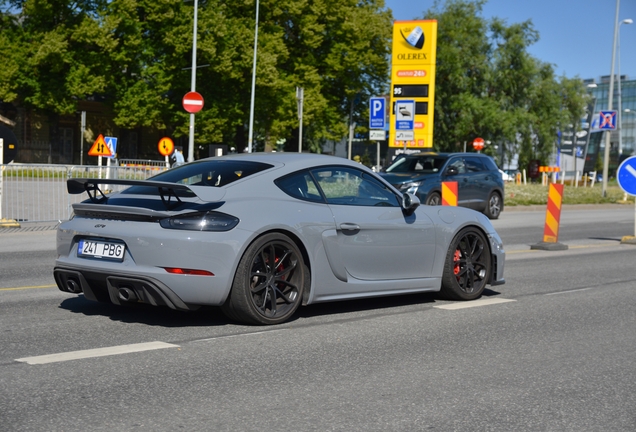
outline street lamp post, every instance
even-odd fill
[[[196,92],[196,69],[197,33],[198,5],[198,0],[194,0],[194,9],[193,32],[192,66],[191,77],[191,92]],[[188,162],[194,161],[194,143],[195,121],[195,114],[190,112],[189,142],[188,149]]]
[[[248,141],[248,152],[251,153],[253,145],[253,132],[254,114],[255,92],[256,67],[257,55],[258,31],[259,7],[259,0],[256,0],[256,9],[255,32],[254,44],[253,57],[253,67],[252,76],[251,91],[250,114],[249,124]]]
[[[619,23],[618,40],[618,118],[617,127],[619,142],[618,152],[619,154],[619,164],[622,153],[622,116],[621,81],[622,81],[620,69],[621,60],[620,59],[620,25],[624,24],[628,24],[628,25],[633,23],[633,19],[625,19]]]
[[[616,53],[618,35],[619,21],[620,0],[616,0],[616,6],[615,21],[612,53],[610,77],[608,100],[608,110],[612,110],[613,100],[614,72]],[[611,140],[611,131],[605,131],[605,143],[603,167],[602,190],[602,196],[607,197],[607,189],[609,169],[610,148]]]
[[[303,122],[303,115],[304,93],[304,87],[296,87],[297,109],[298,113],[299,125],[299,141],[298,152],[302,154],[302,144]]]

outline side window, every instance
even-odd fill
[[[458,172],[458,174],[462,174],[466,173],[466,167],[464,162],[462,158],[456,158],[451,160],[448,166],[451,167],[451,166],[456,168]]]
[[[465,160],[466,168],[467,172],[476,172],[485,171],[485,168],[480,158],[476,157],[466,157]]]
[[[295,198],[315,202],[324,202],[318,190],[317,186],[311,176],[307,171],[296,173],[276,180],[274,183],[286,193]]]
[[[329,204],[364,206],[380,206],[399,207],[400,204],[396,195],[371,175],[355,169],[346,167],[330,167],[312,170],[312,174],[317,181],[321,189]]]
[[[492,157],[484,157],[479,159],[485,164],[486,170],[493,171],[498,171],[498,167],[496,163]]]

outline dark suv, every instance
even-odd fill
[[[476,153],[443,153],[426,152],[407,155],[400,155],[381,175],[388,181],[402,192],[408,192],[416,194],[422,203],[429,205],[441,205],[441,183],[447,181],[456,181],[458,185],[458,205],[474,209],[482,212],[491,219],[497,219],[503,209],[504,183],[497,166],[493,159],[487,155]]]

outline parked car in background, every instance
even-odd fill
[[[514,181],[514,176],[510,174],[503,170],[499,169],[499,171],[501,175],[504,182],[510,182]]]
[[[478,153],[446,153],[425,152],[399,156],[381,175],[390,183],[401,191],[414,194],[424,203],[428,205],[441,205],[441,182],[454,181],[458,182],[458,205],[482,212],[491,219],[497,219],[504,207],[504,182],[501,174],[494,160],[489,156]]]

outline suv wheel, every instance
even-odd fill
[[[490,219],[497,219],[501,213],[502,207],[502,200],[500,195],[496,192],[492,192],[488,199],[486,208],[484,212],[486,216]]]
[[[427,197],[425,205],[436,206],[441,205],[441,197],[439,193],[437,192],[433,192]]]

